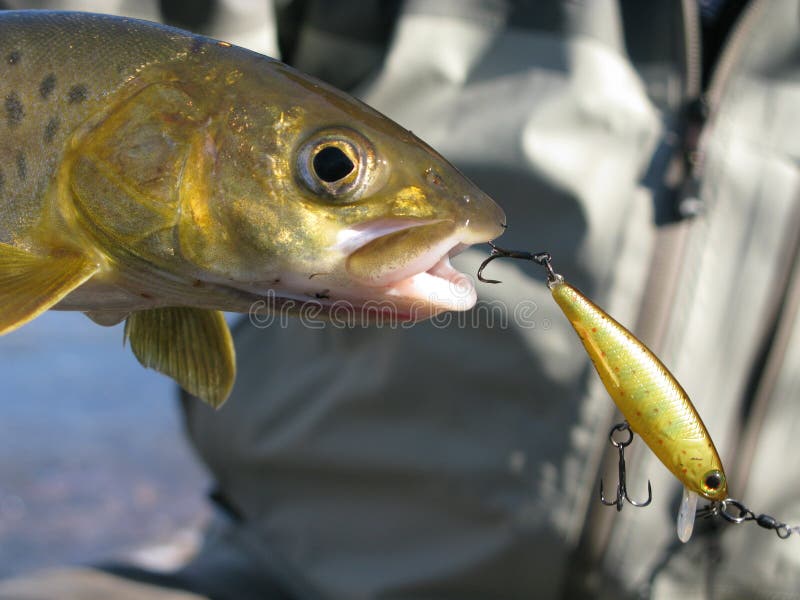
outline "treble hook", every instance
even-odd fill
[[[499,280],[483,278],[483,271],[489,263],[499,258],[512,258],[525,260],[529,260],[543,266],[547,269],[549,283],[554,283],[560,279],[560,275],[556,274],[551,265],[552,258],[549,252],[531,253],[531,252],[511,250],[501,248],[490,242],[488,243],[492,249],[489,257],[482,262],[476,275],[481,282],[497,284],[502,282]]]
[[[624,455],[624,449],[632,443],[634,435],[627,421],[624,421],[613,426],[609,433],[609,442],[618,449],[619,456],[618,469],[618,481],[615,501],[607,501],[603,493],[603,484],[602,477],[600,483],[600,498],[602,503],[607,506],[616,506],[618,512],[622,510],[623,505],[625,501],[636,507],[641,507],[648,506],[652,500],[652,491],[650,482],[648,479],[648,497],[646,501],[638,502],[631,499],[628,495],[626,484],[626,469]],[[614,438],[614,434],[619,431],[627,431],[628,436],[627,440],[622,441],[618,441]]]

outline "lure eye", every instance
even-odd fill
[[[724,489],[725,485],[725,477],[721,471],[715,469],[708,472],[703,476],[701,487],[702,491],[709,496],[714,496]]]
[[[298,178],[311,192],[324,197],[341,201],[355,201],[363,194],[365,189],[374,178],[376,164],[374,148],[369,141],[355,131],[343,127],[316,132],[302,144],[298,153],[296,167]]]

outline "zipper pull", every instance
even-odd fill
[[[675,210],[680,219],[692,218],[702,213],[705,207],[700,195],[700,182],[704,161],[704,156],[700,146],[701,137],[709,115],[709,107],[704,95],[691,101],[686,105],[684,119],[685,123],[682,148],[683,180],[676,199]]]

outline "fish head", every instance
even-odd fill
[[[506,217],[497,205],[435,151],[404,128],[350,96],[267,57],[211,40],[191,38],[189,50],[176,60],[138,70],[71,139],[55,190],[73,199],[74,213],[69,220],[80,224],[115,268],[145,273],[130,280],[140,283],[150,273],[169,284],[161,303],[191,303],[203,289],[220,290],[220,302],[203,301],[223,310],[246,311],[250,300],[266,299],[279,304],[313,303],[323,311],[364,308],[414,321],[448,310],[467,310],[477,301],[473,281],[450,266],[449,257],[471,244],[489,241],[502,233]]]
[[[402,127],[353,98],[276,61],[257,58],[248,70],[237,64],[237,77],[219,95],[222,101],[194,140],[181,186],[181,218],[178,229],[179,247],[183,257],[202,270],[202,278],[259,296],[298,303],[311,302],[326,311],[349,308],[362,313],[367,309],[415,321],[446,311],[472,308],[477,298],[471,279],[451,267],[449,258],[469,245],[489,241],[502,233],[506,217],[498,205],[424,142]]]

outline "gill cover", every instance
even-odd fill
[[[179,189],[185,169],[195,168],[188,160],[189,151],[202,128],[203,116],[190,95],[174,83],[158,83],[144,87],[111,110],[104,120],[81,139],[68,154],[66,162],[70,169],[68,184],[81,221],[85,228],[98,234],[103,251],[113,255],[120,250],[168,262],[175,252],[171,229],[177,224],[179,209]]]

